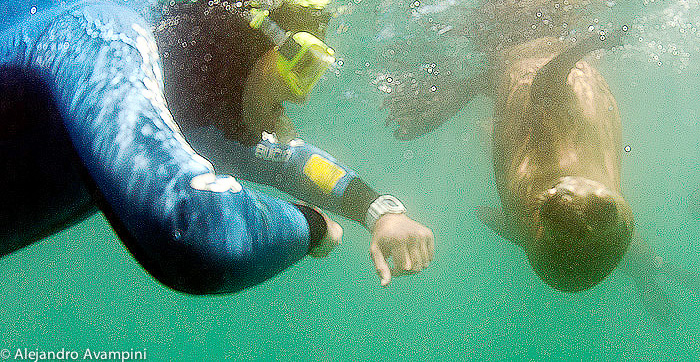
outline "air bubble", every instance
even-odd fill
[[[437,90],[437,86],[433,85],[434,86],[431,86],[430,90],[431,92],[435,92]]]
[[[391,77],[389,77],[386,79],[387,83],[391,83],[393,82],[393,78]]]
[[[36,14],[37,10],[37,7],[36,6],[32,6],[30,10],[30,14]]]
[[[629,145],[627,145],[624,147],[624,151],[628,153],[631,152],[631,146]]]
[[[345,64],[344,63],[343,59],[338,59],[337,61],[337,65],[341,67]]]
[[[623,25],[622,28],[623,31],[625,32],[629,30],[629,29],[628,25]]]

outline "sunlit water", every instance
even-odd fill
[[[700,356],[700,285],[662,278],[660,282],[676,304],[678,320],[665,326],[649,318],[628,277],[617,271],[591,291],[565,295],[546,286],[533,273],[523,253],[480,224],[473,210],[478,206],[499,204],[492,172],[487,125],[492,113],[492,100],[480,96],[435,132],[411,142],[396,142],[384,124],[385,112],[379,109],[385,90],[377,77],[392,66],[381,62],[392,41],[412,36],[439,39],[440,28],[432,29],[406,22],[416,7],[412,2],[348,1],[346,12],[332,21],[327,41],[342,55],[340,63],[321,81],[306,107],[290,106],[288,110],[304,138],[327,150],[352,168],[379,191],[392,193],[406,202],[410,216],[434,229],[438,251],[433,265],[419,275],[394,280],[388,289],[381,289],[368,255],[369,234],[364,228],[342,219],[345,230],[344,243],[325,260],[306,259],[272,280],[233,296],[191,297],[164,288],[146,274],[125,249],[100,214],[72,228],[0,260],[3,293],[0,305],[0,348],[58,349],[147,350],[149,360],[280,359],[284,360],[491,359],[697,360]],[[597,65],[608,81],[623,113],[623,144],[631,146],[622,159],[623,190],[634,211],[638,233],[650,242],[662,257],[688,271],[700,271],[700,100],[700,6],[697,1],[614,3],[619,12],[604,21],[616,28],[627,24],[633,37],[625,48],[603,54]],[[416,49],[415,65],[439,63],[450,46]],[[475,72],[480,55],[465,42],[457,44],[468,57],[458,68],[465,73]],[[457,5],[422,2],[417,7]]]

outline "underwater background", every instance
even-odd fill
[[[628,25],[629,33],[624,48],[592,55],[618,101],[623,123],[623,135],[622,174],[623,192],[634,210],[637,236],[646,239],[664,260],[688,272],[684,278],[662,275],[658,280],[675,305],[675,319],[660,323],[648,314],[629,277],[618,270],[592,290],[570,295],[549,288],[536,277],[523,253],[479,222],[475,210],[482,205],[499,205],[491,163],[489,125],[494,103],[487,97],[477,97],[441,128],[413,141],[396,141],[384,123],[387,112],[379,108],[390,87],[385,78],[392,67],[385,55],[407,39],[415,39],[402,59],[419,71],[450,66],[465,74],[477,72],[484,56],[470,46],[470,39],[449,38],[445,26],[460,26],[461,9],[477,8],[477,1],[449,0],[401,1],[356,0],[338,2],[339,16],[331,21],[326,41],[339,53],[339,60],[320,82],[306,106],[288,105],[288,113],[297,125],[301,137],[333,154],[380,192],[394,194],[408,206],[410,216],[434,230],[437,256],[429,268],[415,276],[395,278],[387,289],[381,288],[368,254],[369,232],[359,225],[337,217],[345,231],[343,243],[325,259],[306,259],[266,283],[233,295],[194,297],[172,291],[155,282],[131,257],[101,214],[0,260],[0,348],[40,350],[146,350],[149,361],[286,360],[622,360],[700,360],[700,124],[700,5],[697,0],[631,1],[607,4],[613,15],[590,19],[591,32]],[[455,53],[463,62],[454,63]]]

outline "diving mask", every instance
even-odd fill
[[[251,28],[258,29],[267,35],[274,43],[277,56],[277,69],[289,88],[296,97],[306,98],[317,82],[324,73],[335,60],[335,52],[318,38],[307,32],[299,32],[292,34],[283,30],[269,18],[269,10],[251,9],[248,18]]]

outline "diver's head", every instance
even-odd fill
[[[259,129],[273,131],[275,120],[246,117],[246,113],[278,114],[282,101],[299,101],[299,96],[285,89],[287,80],[278,72],[271,72],[269,57],[278,45],[264,32],[251,26],[244,14],[254,8],[264,6],[269,9],[269,19],[291,34],[302,31],[322,39],[331,16],[323,1],[288,0],[275,4],[262,4],[250,1],[241,2],[227,1],[178,0],[161,2],[155,15],[161,17],[155,31],[164,70],[166,93],[169,106],[177,119],[187,118],[191,123],[213,123],[226,134],[245,143],[260,137]],[[257,109],[249,102],[244,102],[244,92],[269,98],[257,100],[253,103],[268,105],[269,109]],[[262,75],[254,73],[262,70],[268,76],[280,78],[282,82],[271,79],[260,80]],[[281,88],[272,88],[245,90],[259,86],[277,86]]]
[[[633,229],[633,221],[629,206],[621,196],[600,183],[580,177],[564,177],[559,179],[556,185],[543,193],[540,198],[538,231],[536,237],[525,245],[526,252],[533,268],[540,278],[555,289],[568,292],[576,292],[588,289],[596,285],[612,272],[621,260],[629,244]]]

